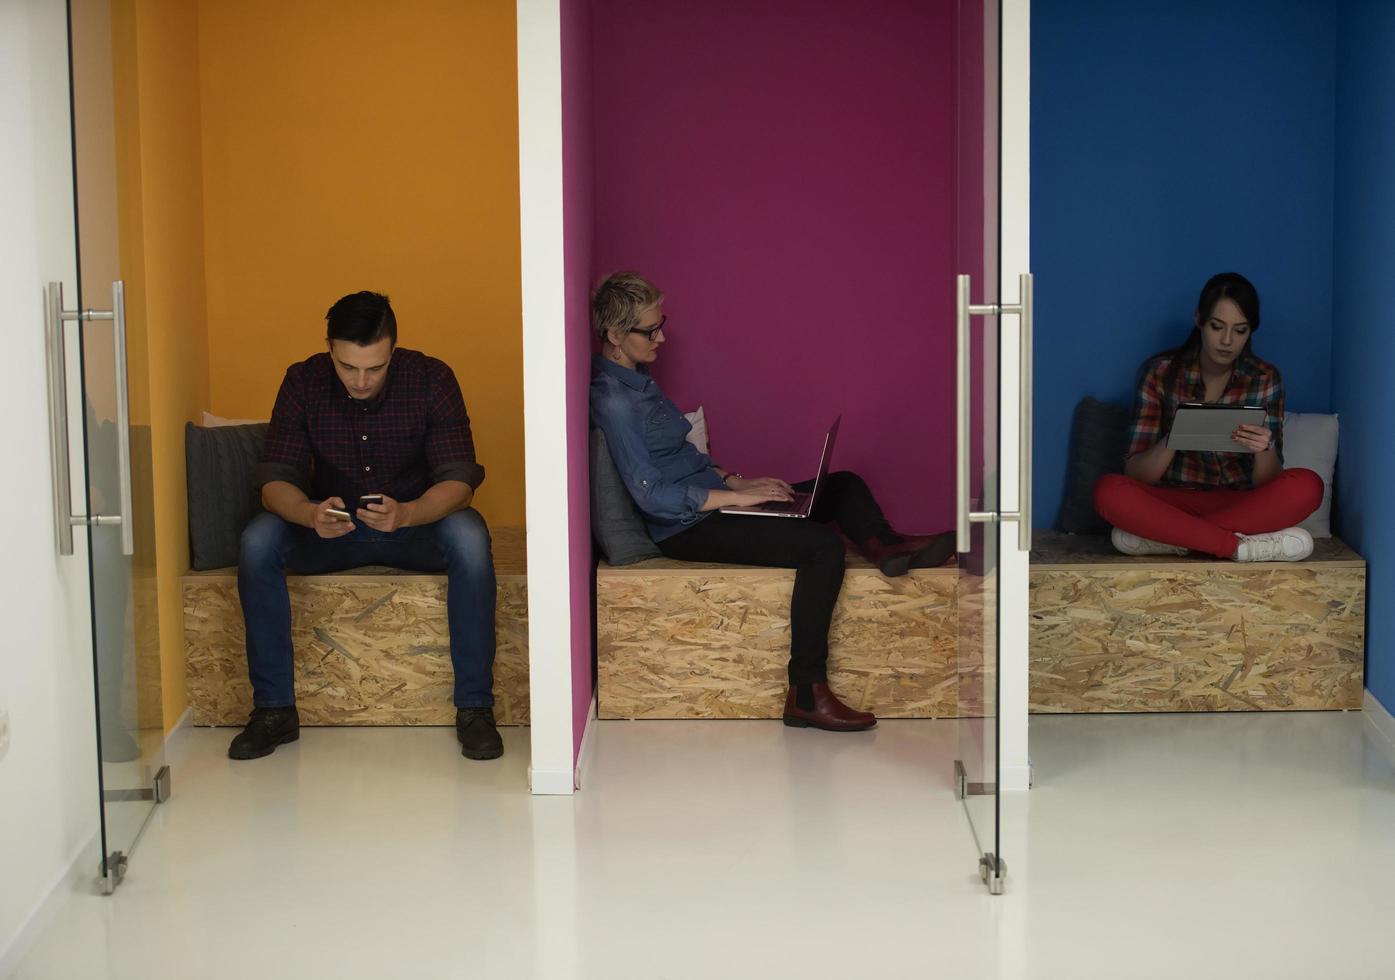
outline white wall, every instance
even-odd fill
[[[41,920],[46,899],[66,883],[69,870],[98,829],[98,803],[85,535],[76,534],[76,556],[59,560],[54,544],[41,291],[45,280],[63,280],[68,297],[76,296],[65,6],[58,0],[0,0],[0,279],[0,342],[5,369],[0,377],[0,418],[6,422],[4,556],[0,569],[0,706],[10,717],[9,751],[0,759],[0,975],[12,967]],[[90,883],[97,872],[95,850],[77,868]]]
[[[560,11],[558,0],[517,0],[517,32],[519,96],[520,191],[525,432],[525,466],[528,477],[527,501],[530,691],[531,789],[539,795],[569,795],[574,790],[575,760],[572,725],[571,600],[568,553],[569,527],[564,270]]]
[[[1002,6],[1001,215],[1001,279],[999,296],[1006,305],[1019,302],[1019,275],[1031,272],[1030,236],[1030,0],[1005,0]],[[1002,790],[1015,791],[1029,789],[1028,706],[1029,552],[1018,550],[1018,525],[1009,521],[1003,524],[1000,569],[1000,768],[999,779]],[[1022,379],[1019,370],[1019,318],[1004,316],[1001,352],[1002,482],[1005,508],[1021,511],[1023,501],[1018,498],[1021,440],[1030,437],[1030,425],[1024,432],[1018,425]]]

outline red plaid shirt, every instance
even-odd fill
[[[1169,432],[1177,408],[1181,403],[1205,401],[1205,389],[1198,358],[1193,354],[1178,373],[1169,391],[1165,388],[1166,376],[1173,359],[1165,354],[1147,363],[1137,397],[1127,457],[1151,448]],[[1284,394],[1279,369],[1247,352],[1241,355],[1217,404],[1261,406],[1267,410],[1267,423],[1274,435],[1274,446],[1282,460],[1282,421],[1284,413]],[[1246,452],[1231,453],[1178,451],[1160,484],[1181,487],[1245,489],[1252,487],[1254,455]]]
[[[485,470],[476,462],[469,422],[459,385],[451,369],[443,362],[416,351],[399,348],[394,350],[382,391],[371,401],[354,401],[338,378],[329,353],[320,353],[289,367],[277,396],[257,477],[259,485],[278,479],[298,485],[317,500],[339,495],[351,508],[362,493],[382,493],[401,502],[417,499],[432,485],[449,479],[479,487]]]

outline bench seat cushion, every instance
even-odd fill
[[[593,537],[611,565],[622,566],[658,556],[662,553],[649,536],[642,517],[614,464],[603,431],[593,428],[590,432],[590,508]]]
[[[1094,511],[1093,488],[1103,475],[1123,472],[1124,457],[1128,447],[1128,434],[1132,412],[1130,407],[1104,403],[1087,396],[1076,406],[1071,428],[1065,490],[1056,526],[1063,532],[1082,534],[1107,533],[1110,526]]]
[[[260,493],[254,479],[255,468],[260,458],[268,427],[265,423],[203,427],[187,423],[185,431],[188,505],[191,567],[196,570],[207,570],[237,564],[241,533],[253,516],[261,511]]]

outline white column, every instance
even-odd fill
[[[534,794],[572,794],[574,783],[570,610],[565,317],[564,302],[563,198],[560,9],[558,0],[517,0],[517,16],[523,341],[531,745],[530,785]]]
[[[1019,275],[1030,270],[1030,0],[1003,0],[1001,66],[1001,298],[1005,304],[1019,301]],[[1028,553],[1019,550],[1016,524],[1003,524],[1000,570],[1000,787],[1004,790],[1026,790],[1030,783],[1028,748]],[[1021,386],[1017,318],[1005,316],[1001,352],[1002,484],[1005,508],[1022,511],[1024,501],[1018,500],[1020,441],[1031,434],[1018,431]]]

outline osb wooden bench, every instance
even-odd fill
[[[792,570],[679,562],[658,558],[620,568],[602,562],[597,570],[598,712],[602,719],[780,718],[785,700],[790,636],[789,608],[794,576]],[[830,683],[845,702],[889,718],[951,717],[956,713],[957,568],[918,570],[890,580],[860,557],[849,556],[846,577],[830,631]]]
[[[303,723],[313,725],[448,725],[454,722],[453,681],[446,610],[446,577],[373,567],[326,575],[289,576],[298,709]],[[183,589],[188,695],[194,725],[242,725],[252,705],[245,658],[245,631],[238,598],[235,567],[184,575]],[[520,528],[491,529],[498,589],[495,676],[496,719],[503,725],[528,724],[527,592],[524,531]]]
[[[1304,562],[1243,564],[1200,557],[1133,558],[1116,553],[1106,538],[1036,532],[1030,575],[1030,707],[1035,712],[1154,712],[1351,709],[1362,706],[1366,569],[1363,559],[1337,538],[1318,539],[1313,556]]]

